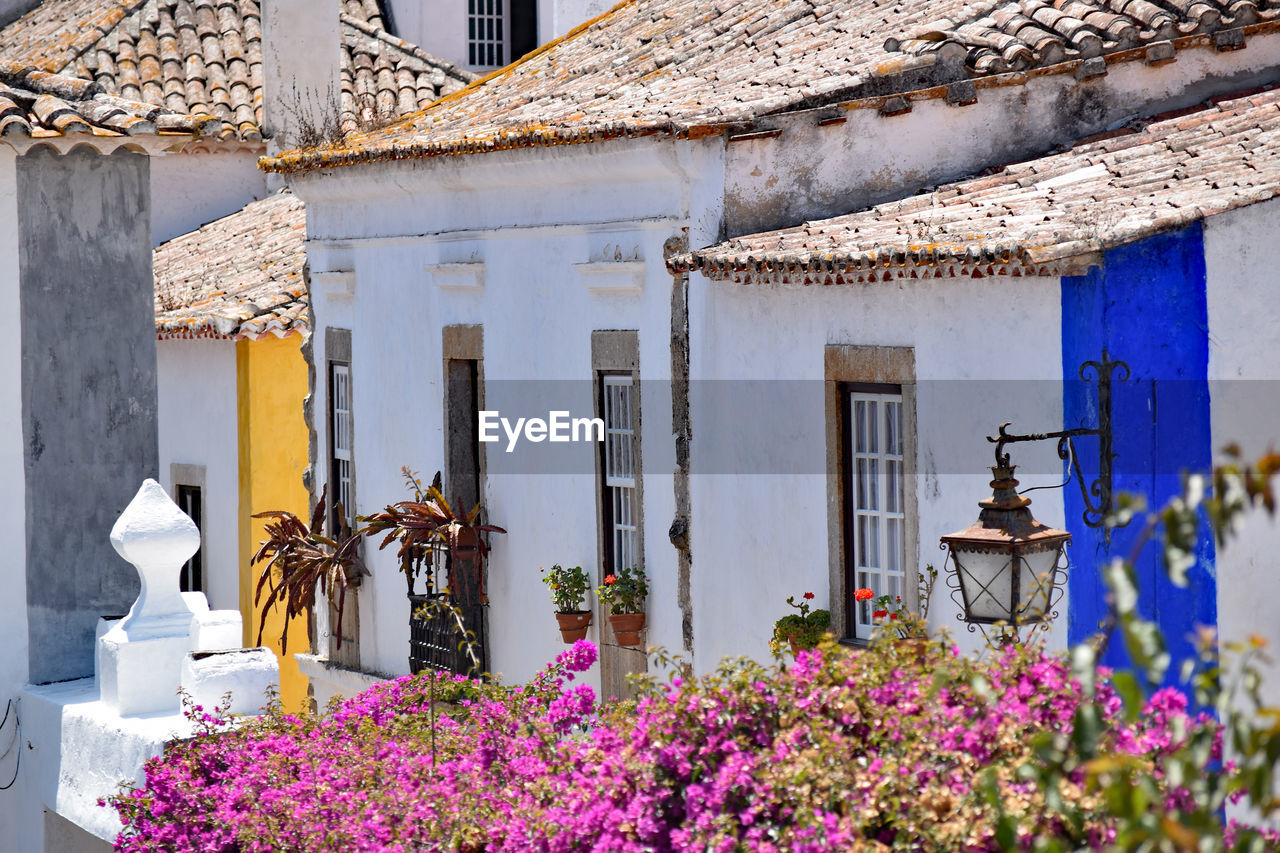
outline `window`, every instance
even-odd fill
[[[605,559],[606,568],[612,572],[627,568],[640,568],[638,542],[639,532],[637,499],[636,444],[634,409],[634,379],[628,375],[605,375],[601,377],[602,405],[605,427],[603,449],[603,471],[606,552]]]
[[[468,63],[474,67],[501,67],[537,47],[536,0],[467,0],[468,36],[467,46]]]
[[[177,485],[176,490],[177,503],[180,509],[191,518],[201,532],[201,546],[183,566],[180,575],[180,589],[184,592],[206,592],[202,567],[203,543],[202,490],[199,486]]]
[[[854,589],[870,588],[877,597],[885,594],[897,598],[907,594],[905,579],[906,561],[905,465],[902,391],[899,385],[847,384],[845,414],[849,435],[844,457],[848,461],[846,497],[849,502],[849,546],[846,557],[849,561],[850,584]],[[856,604],[853,621],[853,636],[859,639],[869,639],[873,628],[873,600]]]
[[[339,519],[339,506],[343,517],[350,519],[354,514],[353,497],[352,413],[350,365],[343,363],[330,363],[330,445],[331,449],[329,498],[332,502],[332,517],[336,531]]]
[[[324,413],[316,418],[317,425],[324,424],[327,435],[324,455],[317,453],[317,467],[326,474],[326,495],[329,502],[327,524],[331,535],[345,522],[350,523],[356,515],[356,474],[354,464],[354,400],[352,362],[352,332],[348,329],[326,327],[324,335],[324,360],[318,368],[317,385],[327,391]],[[357,589],[348,591],[339,624],[336,606],[320,607],[316,615],[316,638],[326,638],[313,651],[321,653],[327,652],[330,663],[353,669],[360,669],[360,596]]]

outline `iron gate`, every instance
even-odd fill
[[[476,560],[452,557],[447,547],[437,546],[423,556],[409,591],[410,613],[410,672],[432,670],[469,675],[479,675],[488,671],[487,640],[487,603],[484,599]],[[436,601],[448,607],[436,607],[433,612],[419,614],[422,607]],[[474,662],[466,647],[469,642],[476,658]],[[417,586],[423,587],[423,593],[416,590]]]

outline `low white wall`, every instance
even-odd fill
[[[203,547],[202,552],[207,595],[211,609],[239,610],[239,491],[236,344],[226,340],[170,340],[158,342],[158,401],[160,481],[173,498],[177,496],[171,473],[173,462],[205,467]]]
[[[331,664],[328,659],[317,655],[299,653],[294,655],[301,673],[308,678],[312,689],[312,698],[315,703],[317,711],[324,712],[335,697],[350,699],[381,681],[385,680],[384,676],[349,669]]]
[[[115,810],[97,806],[97,799],[115,793],[121,780],[142,782],[145,760],[160,754],[167,741],[192,735],[192,724],[180,714],[153,714],[135,717],[121,717],[98,699],[98,690],[93,678],[28,688],[22,697],[26,719],[24,736],[31,746],[24,760],[33,765],[30,785],[39,803],[101,840],[113,841],[122,827]],[[43,825],[45,821],[39,804],[28,812],[28,820]],[[8,848],[25,852],[58,848],[40,846]]]
[[[1280,307],[1276,303],[1275,272],[1280,266],[1280,243],[1275,238],[1280,202],[1270,201],[1206,219],[1205,244],[1209,325],[1209,390],[1211,402],[1211,432],[1215,454],[1232,442],[1240,446],[1246,460],[1252,460],[1266,452],[1280,449],[1280,360],[1276,357],[1280,336]],[[1253,633],[1269,641],[1272,658],[1280,647],[1280,620],[1275,619],[1280,603],[1280,589],[1274,579],[1280,544],[1280,523],[1261,510],[1251,513],[1237,536],[1217,550],[1218,627],[1223,641],[1244,641]],[[1280,664],[1268,667],[1264,690],[1272,703],[1280,702]]]
[[[1002,421],[1014,421],[1014,431],[1036,432],[1061,428],[1062,408],[1059,281],[1055,278],[950,278],[845,286],[747,285],[710,281],[697,274],[691,280],[692,371],[695,387],[735,389],[734,380],[778,380],[755,387],[778,398],[700,405],[695,393],[692,414],[694,470],[727,456],[719,448],[735,449],[725,469],[693,476],[693,601],[696,667],[709,670],[726,654],[766,658],[773,621],[789,611],[784,599],[812,590],[817,607],[830,605],[828,539],[844,532],[828,529],[823,349],[829,344],[913,347],[917,379],[919,551],[907,556],[907,566],[931,564],[944,573],[938,538],[975,522],[979,500],[990,497],[992,447],[986,440]],[[1051,442],[1012,448],[1023,487],[1061,482],[1061,467]],[[932,601],[930,623],[950,629],[962,647],[978,648],[982,637],[965,631],[940,576]],[[1064,524],[1061,490],[1033,492],[1035,518],[1058,528]],[[1057,648],[1065,643],[1066,601],[1050,641]],[[993,316],[1031,318],[1021,323],[993,322]]]
[[[256,162],[260,152],[246,149],[219,153],[202,152],[178,154],[151,158],[152,214],[152,242],[157,245],[238,210],[251,201],[263,198],[268,194],[266,175],[257,169]]]

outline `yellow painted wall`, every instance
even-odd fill
[[[254,606],[254,594],[260,569],[249,564],[263,537],[263,521],[249,516],[268,510],[288,510],[307,521],[310,511],[308,494],[302,479],[308,460],[308,434],[303,417],[303,402],[308,390],[306,365],[301,353],[302,335],[294,334],[282,339],[269,334],[258,340],[242,340],[237,343],[237,384],[239,423],[240,514],[240,607],[243,617],[246,647],[256,643],[260,608]],[[282,655],[279,640],[284,620],[283,607],[269,614],[262,642],[279,657],[282,706],[293,712],[306,706],[307,680],[299,671],[293,654],[308,651],[306,618],[298,617],[289,626],[289,646]]]

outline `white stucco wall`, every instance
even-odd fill
[[[267,176],[257,169],[256,162],[261,152],[249,149],[231,151],[187,153],[151,158],[152,201],[152,242],[156,245],[193,230],[206,223],[235,212],[251,201],[267,196]]]
[[[405,40],[420,47],[427,52],[461,67],[467,67],[467,3],[450,0],[389,0],[396,35]]]
[[[0,605],[0,647],[6,651],[0,657],[0,717],[11,700],[16,703],[28,675],[28,630],[26,606],[26,560],[25,485],[22,415],[22,371],[17,197],[14,152],[7,146],[0,146],[0,484],[0,534],[7,543],[0,565],[0,583],[6,592]],[[30,761],[21,768],[21,777],[11,790],[0,792],[0,849],[38,850],[42,836],[42,824],[30,782]],[[8,783],[15,767],[15,751],[22,752],[21,741],[10,740],[16,736],[15,721],[12,713],[0,736],[0,784]]]
[[[1004,421],[1013,421],[1015,433],[1061,429],[1062,407],[1059,280],[1055,278],[947,278],[846,286],[748,285],[710,281],[696,274],[691,282],[692,379],[708,388],[735,389],[734,380],[780,380],[769,387],[753,387],[778,399],[729,401],[713,390],[717,405],[693,403],[693,468],[724,456],[716,447],[732,447],[739,460],[693,478],[693,596],[697,666],[706,670],[727,654],[765,658],[774,620],[788,612],[784,599],[812,590],[817,607],[830,604],[828,538],[844,535],[828,528],[824,391],[824,346],[830,344],[912,347],[914,351],[917,385],[919,551],[907,556],[907,566],[932,564],[944,572],[938,538],[975,522],[979,501],[990,496],[991,445],[985,440]],[[1023,487],[1061,482],[1061,465],[1052,442],[1011,448]],[[950,629],[963,647],[976,648],[981,636],[966,633],[940,576],[932,601],[930,623]],[[1063,527],[1062,492],[1046,489],[1030,495],[1037,520]],[[1000,323],[998,340],[991,335],[995,305],[1000,316],[1034,318],[1034,322]],[[1050,644],[1058,648],[1065,643],[1066,600]]]
[[[205,470],[203,548],[207,595],[211,609],[239,610],[239,488],[236,344],[228,340],[170,340],[158,342],[158,393],[160,481],[171,496],[177,497],[171,475],[172,463],[203,466]]]
[[[408,465],[427,477],[443,466],[441,328],[453,324],[483,324],[486,408],[501,407],[501,395],[529,393],[530,417],[558,407],[591,417],[591,330],[638,329],[642,383],[654,380],[658,394],[642,388],[646,568],[653,581],[648,641],[679,650],[681,643],[675,583],[676,553],[666,538],[675,507],[670,473],[674,467],[669,393],[671,280],[663,256],[663,242],[691,223],[694,241],[711,242],[718,221],[722,144],[717,140],[695,146],[667,141],[532,150],[467,158],[442,158],[295,182],[296,191],[308,202],[313,276],[328,270],[354,269],[354,297],[321,287],[313,288],[318,325],[351,329],[357,511],[367,513],[405,496],[400,466]],[[556,456],[507,457],[497,445],[487,445],[486,503],[491,520],[509,530],[495,537],[489,572],[491,667],[512,680],[525,679],[563,648],[537,568],[555,563],[598,567],[594,445],[557,445]],[[361,592],[361,659],[363,668],[395,674],[407,670],[408,614],[405,586],[391,554],[368,550],[373,577]],[[577,265],[619,258],[643,261],[639,289],[602,293],[611,273],[585,274]],[[483,287],[457,287],[436,266],[466,262],[483,264]],[[324,388],[316,391],[318,447],[327,447]],[[315,334],[317,363],[322,371],[324,330]],[[545,475],[522,473],[531,459]],[[631,274],[623,263],[613,284]]]
[[[389,0],[396,35],[434,55],[462,67],[469,67],[467,52],[467,4],[458,0]],[[614,4],[613,0],[539,0],[537,7],[539,44],[544,43],[567,32],[575,26],[610,9]]]
[[[544,0],[539,5],[539,29],[540,41],[545,42],[564,34],[576,26],[608,11],[616,4],[611,0]]]
[[[1209,326],[1209,383],[1212,439],[1215,452],[1232,443],[1239,445],[1247,461],[1280,448],[1280,361],[1277,357],[1277,344],[1280,340],[1280,310],[1275,297],[1275,270],[1280,267],[1280,245],[1275,238],[1280,202],[1270,201],[1209,218],[1204,226]],[[1280,605],[1280,593],[1274,580],[1280,548],[1280,524],[1261,510],[1251,513],[1237,538],[1217,548],[1218,627],[1223,641],[1244,640],[1256,633],[1269,642],[1273,659],[1280,644],[1280,624],[1275,615]],[[1270,702],[1280,702],[1280,666],[1269,666],[1265,686]]]

